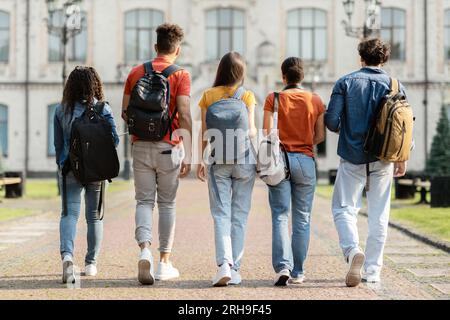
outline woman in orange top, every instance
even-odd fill
[[[304,264],[309,246],[310,230],[310,218],[316,182],[316,172],[314,156],[314,145],[321,143],[325,136],[324,119],[325,107],[319,96],[305,90],[300,85],[304,78],[303,63],[299,58],[292,57],[285,60],[281,66],[283,78],[283,82],[286,86],[279,95],[278,124],[280,141],[288,154],[291,175],[289,180],[282,181],[279,185],[269,188],[269,198],[272,214],[272,259],[273,267],[276,273],[275,284],[279,286],[287,285],[288,281],[292,283],[302,283],[304,279]],[[274,94],[270,94],[266,99],[264,110],[264,123],[263,128],[267,134],[273,128]],[[292,242],[290,239],[288,225],[289,211],[292,204]]]

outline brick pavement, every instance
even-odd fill
[[[282,288],[272,286],[273,272],[271,266],[271,222],[266,187],[260,182],[255,186],[252,211],[249,220],[246,248],[242,269],[243,284],[235,287],[212,288],[210,280],[215,273],[213,231],[212,219],[209,212],[206,185],[189,178],[181,183],[178,202],[177,231],[173,256],[174,265],[180,270],[181,277],[175,281],[158,282],[153,286],[145,287],[138,284],[136,277],[138,250],[133,238],[134,232],[134,210],[133,189],[116,194],[108,199],[108,209],[105,219],[105,237],[99,261],[99,275],[94,279],[81,276],[80,289],[69,289],[60,283],[60,263],[58,251],[58,223],[59,209],[53,205],[49,213],[0,224],[0,299],[284,299],[450,299],[449,285],[450,255],[416,241],[393,229],[389,230],[385,267],[382,276],[383,284],[375,285],[363,284],[356,288],[345,288],[344,279],[346,267],[338,247],[337,236],[331,217],[329,200],[316,198],[312,221],[312,235],[309,259],[306,264],[307,278],[304,284]],[[84,218],[81,218],[76,245],[76,263],[82,264],[86,246]],[[362,240],[367,235],[366,219],[362,215],[359,219]],[[2,240],[15,239],[15,242],[2,242]]]

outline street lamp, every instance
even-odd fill
[[[378,32],[379,30],[379,26],[378,19],[380,14],[381,8],[381,0],[364,0],[365,4],[365,21],[363,27],[357,27],[353,26],[352,22],[352,18],[355,10],[355,0],[344,0],[343,5],[344,9],[347,16],[347,21],[344,20],[342,23],[348,36],[359,38],[367,38],[371,36],[375,31]]]
[[[82,32],[82,26],[83,20],[81,16],[81,10],[79,5],[83,0],[46,0],[48,12],[47,25],[49,34],[53,34],[60,38],[63,47],[63,70],[62,72],[63,84],[64,86],[67,78],[68,52],[67,46],[70,39]]]

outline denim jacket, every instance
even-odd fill
[[[56,154],[56,162],[60,170],[61,169],[68,157],[70,145],[70,139],[72,124],[75,118],[80,117],[86,109],[86,106],[79,102],[77,102],[74,109],[73,116],[64,112],[64,107],[60,104],[56,107],[54,121],[54,142]],[[116,148],[119,143],[119,137],[117,133],[116,126],[112,113],[111,107],[106,103],[103,110],[103,117],[108,120],[112,128],[112,132]],[[93,103],[97,103],[96,99]]]
[[[390,77],[384,70],[374,67],[364,67],[364,68],[345,76],[337,81],[334,87],[329,105],[325,115],[325,124],[330,131],[339,132],[338,155],[342,158],[354,164],[363,164],[377,161],[377,159],[366,154],[363,149],[366,136],[376,111],[381,101],[390,91]],[[401,92],[405,94],[404,86],[400,85]]]

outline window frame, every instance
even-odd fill
[[[216,8],[211,8],[205,11],[205,38],[208,34],[208,31],[212,31],[215,33],[217,42],[215,43],[216,47],[216,56],[212,57],[208,56],[208,49],[209,48],[205,47],[206,51],[206,55],[207,61],[215,61],[220,60],[223,54],[220,51],[221,47],[220,42],[220,34],[224,31],[228,32],[229,36],[228,42],[230,50],[236,50],[233,48],[234,38],[233,33],[237,30],[242,31],[243,35],[242,52],[238,52],[242,55],[245,55],[246,51],[247,41],[247,32],[246,10],[241,8],[231,7],[214,7]],[[227,26],[220,26],[220,12],[229,10],[231,14],[230,18],[231,24]],[[239,12],[243,17],[242,26],[233,26],[235,12]],[[215,13],[216,17],[214,26],[210,26],[208,23],[208,15]],[[207,39],[205,40],[206,46],[208,45]]]
[[[88,33],[88,25],[87,20],[88,14],[86,10],[81,12],[82,17],[81,32],[75,35],[70,37],[67,45],[68,55],[68,61],[77,63],[85,63],[87,59],[88,49],[89,44]],[[61,36],[53,34],[49,34],[48,41],[48,63],[59,63],[64,62],[63,49],[63,45],[61,41]],[[76,53],[77,53],[76,38],[83,36],[83,33],[85,33],[85,51],[82,59],[78,59]],[[53,37],[58,40],[59,55],[58,59],[52,59],[50,54],[51,48],[50,48],[52,36]],[[59,10],[60,13],[63,14],[63,10]]]
[[[0,146],[0,148],[2,152],[2,156],[5,158],[7,158],[9,153],[9,131],[8,133],[9,127],[9,109],[7,105],[3,104],[0,103],[0,115],[2,115],[2,111],[4,111],[5,117],[5,118],[2,122],[2,118],[0,116],[0,128],[2,124],[5,125],[6,135],[6,146],[5,150],[3,150],[3,146]],[[0,143],[1,145],[1,141],[0,139]]]
[[[156,55],[153,49],[153,45],[156,44],[156,30],[159,24],[154,22],[154,14],[156,13],[160,14],[162,18],[162,22],[166,21],[165,20],[165,12],[161,10],[153,8],[145,8],[141,9],[134,9],[128,10],[124,12],[124,52],[124,60],[126,64],[132,64],[139,63],[143,60],[149,60],[153,59]],[[150,53],[149,57],[141,58],[139,56],[141,45],[140,40],[139,42],[141,32],[148,32],[152,36],[149,40]],[[127,31],[132,31],[135,30],[136,40],[136,51],[134,54],[135,58],[129,59],[127,56]],[[140,17],[139,13],[143,11],[150,12],[151,18],[151,27],[141,27],[139,21]],[[137,17],[135,24],[137,26],[131,27],[127,26],[127,16],[132,13],[136,13]]]
[[[407,33],[407,12],[405,9],[396,7],[383,7],[381,10],[381,17],[383,17],[383,10],[389,10],[389,15],[390,25],[386,27],[383,27],[383,18],[381,18],[380,31],[380,36],[382,36],[383,31],[387,30],[389,33],[389,43],[391,47],[391,52],[390,61],[397,61],[402,62],[406,61],[406,55]],[[395,32],[400,30],[403,31],[403,43],[404,47],[403,52],[400,52],[400,57],[394,57],[392,54],[393,42],[396,38],[395,36]],[[395,25],[394,21],[395,12],[402,12],[404,19],[404,25],[400,26]],[[386,41],[388,39],[382,39]]]
[[[6,17],[7,21],[7,27],[0,27],[0,32],[5,32],[7,35],[7,50],[6,59],[2,59],[0,55],[0,63],[9,63],[10,56],[11,38],[11,16],[9,12],[2,10],[0,10],[0,16],[3,15]]]
[[[286,23],[286,28],[287,32],[286,37],[287,43],[289,42],[288,36],[290,30],[297,30],[299,38],[298,39],[298,43],[297,52],[296,56],[300,57],[306,62],[320,62],[324,63],[328,61],[329,57],[328,50],[329,45],[328,42],[328,12],[324,9],[312,7],[302,7],[298,8],[292,9],[287,12]],[[302,34],[304,30],[308,30],[312,32],[311,46],[312,50],[312,59],[307,59],[302,56]],[[325,52],[325,59],[316,59],[317,54],[316,51],[316,43],[317,37],[316,35],[318,30],[325,31],[325,42],[326,46],[324,50]],[[301,11],[311,10],[312,14],[312,22],[310,26],[302,26],[300,21]],[[293,13],[297,13],[298,19],[296,26],[290,26],[288,20],[289,14]],[[325,26],[319,26],[316,22],[316,13],[321,13],[325,15]]]
[[[444,33],[444,59],[446,62],[450,62],[450,8],[447,8],[444,12],[444,29],[443,27]],[[449,41],[446,45],[445,41]]]
[[[56,151],[54,147],[54,118],[56,109],[59,103],[55,103],[47,105],[47,156],[52,158],[57,156],[56,155]],[[51,137],[53,134],[53,139],[51,142]]]

